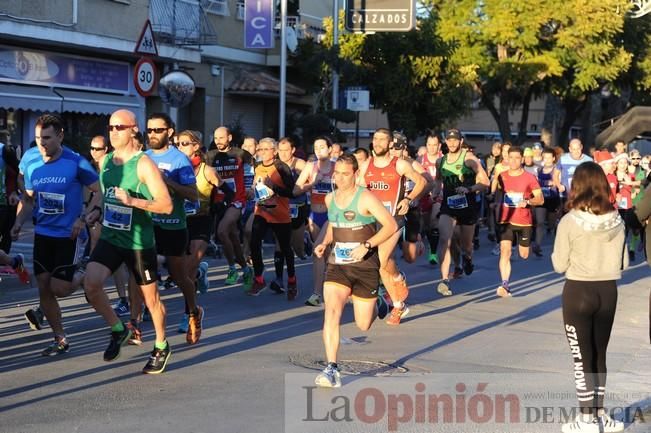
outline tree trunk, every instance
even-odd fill
[[[521,146],[527,139],[528,123],[528,119],[531,100],[533,92],[533,88],[531,85],[528,89],[522,104],[522,111],[520,123],[518,131],[518,135],[516,139],[516,145]]]
[[[558,139],[558,145],[562,147],[566,150],[568,149],[569,138],[568,138],[570,129],[585,106],[588,99],[586,96],[582,101],[575,98],[568,98],[563,101],[564,115],[561,126]]]
[[[482,105],[488,110],[495,121],[503,141],[511,141],[508,108],[508,104],[504,103],[502,97],[500,100],[499,112],[491,95],[486,95],[483,91],[481,84],[477,83],[475,89],[479,92]]]

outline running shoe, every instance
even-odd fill
[[[29,284],[30,280],[30,276],[28,271],[24,264],[24,255],[21,253],[13,257],[13,262],[12,267],[16,273],[20,281],[24,284]]]
[[[429,256],[428,260],[431,265],[437,265],[438,263],[438,257],[436,253],[431,253]]]
[[[491,250],[491,254],[495,256],[499,256],[501,254],[500,243],[496,244],[494,248]]]
[[[501,285],[497,288],[496,292],[497,296],[502,297],[510,297],[513,295],[508,287],[509,286]]]
[[[253,281],[253,272],[251,267],[247,265],[242,271],[242,276],[243,286],[244,290],[248,290],[252,287]]]
[[[24,315],[29,325],[32,330],[38,330],[42,329],[44,318],[44,314],[40,308],[41,307],[36,307],[25,311]]]
[[[142,333],[137,324],[133,323],[133,321],[129,322],[126,326],[127,326],[131,332],[131,336],[128,340],[128,344],[131,345],[135,345],[139,346],[142,345]]]
[[[320,305],[322,301],[320,296],[318,294],[314,293],[305,301],[305,305],[312,306],[318,306]]]
[[[542,257],[543,255],[541,247],[537,244],[533,244],[532,247],[532,252],[538,257]]]
[[[473,273],[474,269],[474,265],[472,261],[472,258],[466,255],[462,255],[463,270],[466,275],[470,275]]]
[[[462,277],[463,275],[463,269],[460,267],[455,267],[451,277],[453,279],[458,279]]]
[[[277,280],[272,281],[269,286],[270,289],[277,294],[281,294],[286,292],[285,291],[282,280],[281,280],[275,279]]]
[[[394,289],[395,295],[396,293],[397,300],[402,301],[406,300],[409,294],[409,291],[406,280],[406,277],[404,273],[400,272],[401,279],[398,281],[393,280]]]
[[[202,294],[207,294],[209,286],[208,273],[209,264],[206,262],[201,262],[198,269],[199,271],[199,276],[197,280],[197,285],[198,291]]]
[[[246,293],[250,296],[257,296],[263,291],[266,289],[266,285],[263,278],[259,281],[256,277],[253,282],[252,287]]]
[[[380,294],[378,294],[376,304],[377,302],[377,312],[378,310],[377,317],[381,320],[383,320],[389,312],[390,311],[390,307],[386,300],[384,296]]]
[[[145,374],[159,374],[164,372],[166,366],[171,354],[171,349],[168,342],[165,349],[160,349],[154,348],[149,357],[148,361],[142,371]]]
[[[296,276],[292,277],[288,277],[287,298],[288,301],[292,301],[296,299],[298,292]]]
[[[55,336],[53,342],[41,352],[42,356],[54,356],[65,353],[69,352],[69,345],[67,340],[65,337]]]
[[[202,306],[197,306],[197,314],[191,313],[189,316],[188,329],[186,335],[186,340],[189,345],[196,344],[199,340],[201,336],[202,328],[202,324],[204,317],[204,310]]]
[[[442,281],[438,284],[437,289],[438,293],[439,293],[443,296],[450,296],[454,293],[450,290],[449,283],[445,281]]]
[[[405,305],[403,301],[403,308],[401,309],[394,307],[391,311],[386,321],[386,325],[399,325],[402,318],[406,317],[410,311],[406,304]]]
[[[111,331],[111,338],[108,346],[104,353],[104,361],[112,361],[116,359],[120,356],[121,347],[126,344],[131,336],[131,332],[129,328],[125,325],[123,331],[120,332],[116,331]]]
[[[561,429],[562,433],[600,433],[599,423],[596,418],[592,421],[588,422],[582,420],[582,415],[578,415],[575,421],[570,423],[566,423],[562,425]]]
[[[113,309],[115,313],[118,317],[128,316],[130,314],[130,310],[128,302],[121,299],[119,301]]]
[[[180,334],[185,334],[188,332],[189,326],[189,314],[184,314],[182,317],[178,327],[177,332]]]
[[[225,285],[232,285],[237,283],[238,279],[238,273],[236,269],[234,268],[229,268],[229,270],[226,278],[224,282]]]
[[[604,433],[615,433],[623,431],[625,426],[622,421],[615,420],[611,418],[608,414],[604,413],[604,414],[598,417],[598,422],[602,427]]]
[[[164,283],[164,288],[165,290],[169,290],[174,289],[178,287],[174,280],[173,280],[171,276],[168,276]]]
[[[341,387],[341,379],[339,370],[335,367],[329,364],[315,379],[315,384],[319,387],[337,388]]]

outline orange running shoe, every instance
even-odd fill
[[[197,306],[197,313],[191,313],[189,317],[189,323],[188,330],[186,334],[186,340],[189,345],[196,344],[199,340],[201,336],[202,327],[202,323],[204,316],[204,310],[202,306]]]
[[[20,281],[24,284],[30,284],[30,275],[27,269],[24,264],[24,254],[17,254],[13,259],[13,263],[12,267],[15,271]]]

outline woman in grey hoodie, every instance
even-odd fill
[[[606,352],[613,324],[617,300],[616,280],[621,278],[621,273],[628,265],[628,255],[624,254],[625,226],[613,204],[609,186],[605,175],[598,163],[586,162],[579,165],[575,171],[567,207],[569,212],[561,219],[557,229],[552,260],[556,272],[565,273],[566,279],[562,296],[564,330],[569,343],[573,361],[573,374],[581,413],[575,421],[562,426],[562,433],[583,433],[618,432],[624,429],[624,423],[611,419],[605,412],[603,402],[605,393],[606,375]]]

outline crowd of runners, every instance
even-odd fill
[[[103,360],[116,360],[124,344],[141,345],[143,321],[151,321],[155,334],[154,346],[142,372],[152,374],[164,372],[172,351],[165,335],[167,313],[159,294],[161,269],[166,267],[170,283],[184,295],[185,311],[178,328],[190,346],[200,341],[205,311],[196,293],[207,293],[210,284],[242,284],[247,295],[257,296],[267,289],[286,296],[286,300],[324,308],[323,336],[327,365],[315,380],[322,387],[342,386],[337,360],[340,321],[345,305],[352,300],[356,326],[367,331],[376,318],[396,327],[408,313],[409,283],[398,267],[397,255],[409,263],[422,259],[440,270],[440,280],[431,282],[440,296],[454,295],[454,279],[474,273],[473,254],[480,246],[491,249],[496,258],[495,293],[508,298],[516,288],[509,281],[515,257],[552,255],[543,244],[544,238],[570,229],[563,215],[568,208],[590,212],[590,199],[572,196],[574,184],[585,194],[596,195],[584,182],[608,181],[607,209],[615,213],[606,220],[573,221],[581,226],[605,224],[608,241],[627,243],[627,252],[618,263],[616,251],[610,259],[621,269],[642,250],[643,239],[631,213],[643,196],[651,158],[620,144],[587,156],[579,139],[571,140],[568,153],[536,143],[526,148],[496,141],[486,157],[478,156],[457,128],[427,135],[425,145],[415,150],[403,134],[383,128],[374,131],[371,148],[347,150],[324,135],[313,140],[309,157],[291,138],[247,138],[236,144],[227,126],[217,127],[208,147],[199,131],[177,131],[168,115],[160,113],[148,116],[145,131],[139,131],[135,114],[123,109],[111,114],[107,136],[97,136],[90,142],[90,159],[65,147],[64,123],[57,115],[45,114],[38,119],[34,131],[36,146],[25,152],[20,161],[3,153],[2,168],[14,182],[6,182],[0,200],[17,208],[4,233],[2,249],[7,252],[28,219],[34,223],[33,286],[38,286],[40,305],[24,313],[32,329],[41,329],[47,321],[54,338],[41,352],[44,357],[66,353],[71,348],[58,300],[82,288],[88,302],[104,320],[112,333]],[[569,313],[565,318],[569,342],[577,341],[581,351],[605,353],[608,337],[600,338],[597,349],[589,338],[569,335],[590,327]],[[203,257],[217,245],[228,263],[226,280],[208,282],[209,265]],[[22,256],[0,253],[0,263],[14,268],[25,283],[31,281]],[[598,395],[576,388],[579,401],[593,408],[603,407],[603,380],[597,380]],[[297,281],[294,262],[312,255],[312,281]],[[554,265],[569,277],[567,252],[573,244],[569,241],[554,250]],[[274,275],[265,277],[263,242],[274,239]],[[563,428],[567,432],[596,431],[587,417]],[[607,431],[621,431],[622,425],[600,412],[593,412]],[[119,296],[113,305],[103,287],[112,276]],[[605,302],[614,315],[612,285],[604,285]],[[479,227],[487,227],[487,238],[478,239]],[[601,323],[609,335],[612,319]],[[614,281],[618,276],[615,270],[603,278]],[[585,280],[579,270],[574,279]]]

